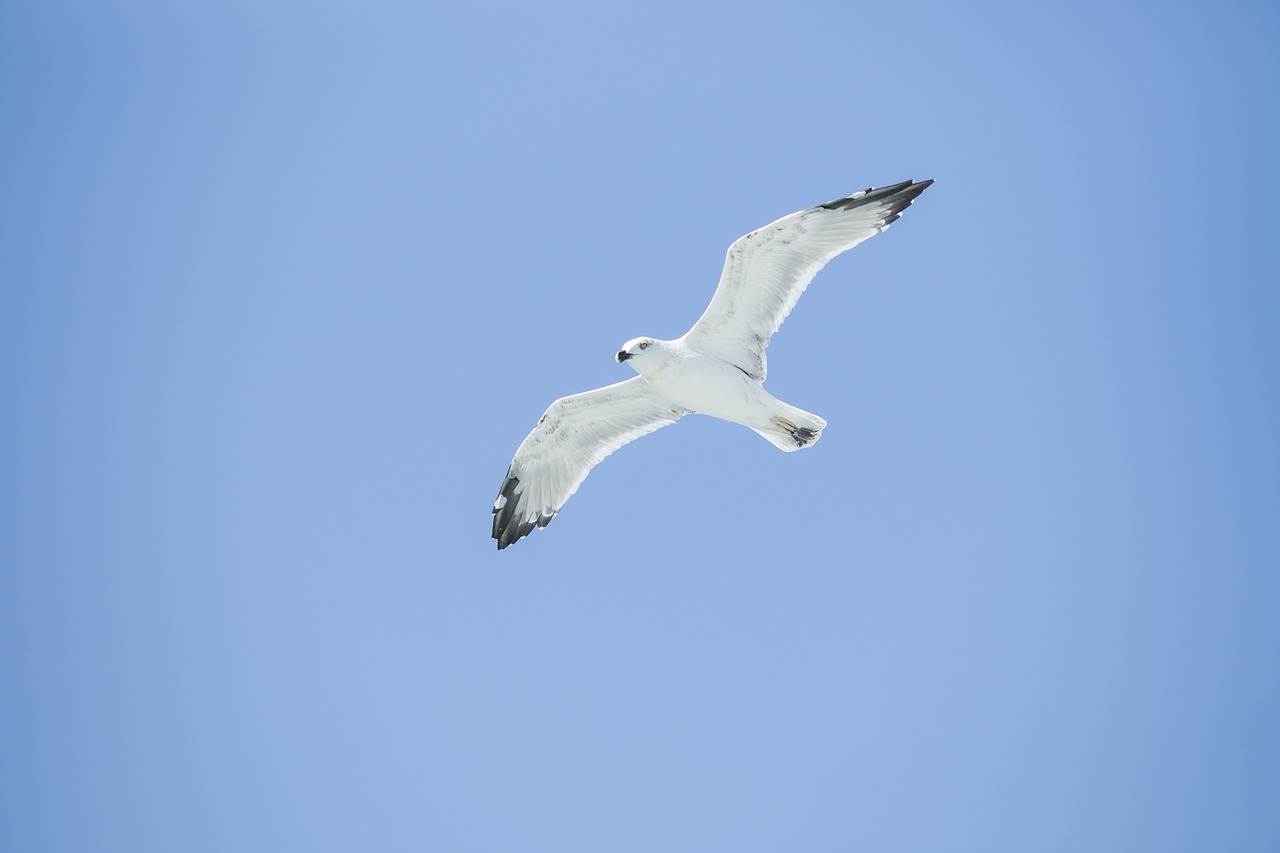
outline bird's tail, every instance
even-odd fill
[[[769,420],[767,427],[752,429],[780,449],[789,452],[809,447],[817,442],[826,423],[821,417],[783,403],[779,402],[779,409]]]

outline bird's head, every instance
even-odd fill
[[[632,339],[624,344],[615,357],[618,362],[628,362],[632,368],[641,373],[647,367],[659,358],[662,342],[646,337]]]

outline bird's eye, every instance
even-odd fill
[[[647,348],[649,344],[647,343],[649,342],[642,342],[639,344],[639,348],[643,350]]]

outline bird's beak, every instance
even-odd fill
[[[619,351],[616,355],[616,361],[619,363],[623,362],[631,358],[632,356],[629,352],[625,351]]]

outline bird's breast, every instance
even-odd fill
[[[761,385],[737,368],[718,359],[702,356],[693,356],[671,360],[648,378],[650,384],[682,408],[739,423],[749,419],[758,406],[762,391]]]

